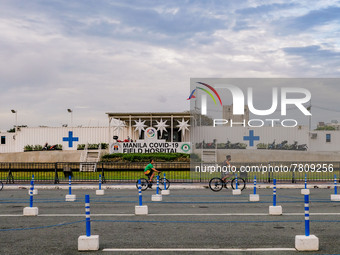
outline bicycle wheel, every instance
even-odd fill
[[[230,180],[227,179],[224,184],[224,186],[227,190],[228,189],[228,185],[230,185]]]
[[[164,182],[166,185],[166,189],[169,189],[170,185],[170,183],[168,179],[164,178],[163,178],[159,180],[159,188],[160,190],[164,189]]]
[[[0,192],[3,188],[3,183],[4,182],[0,181]]]
[[[223,187],[224,185],[224,181],[223,183],[222,179],[215,177],[217,178],[212,178],[209,182],[209,186],[212,191],[216,192],[220,191]]]
[[[237,178],[238,182],[237,180],[238,184],[238,189],[242,189],[241,190],[245,189],[246,185],[246,184],[245,180],[241,178]],[[236,189],[236,178],[235,178],[231,181],[231,185],[232,189]]]
[[[136,184],[137,190],[139,185],[138,182],[139,180],[142,182],[141,183],[141,190],[144,191],[148,188],[148,180],[144,178],[139,178],[141,179],[138,180],[137,180]]]

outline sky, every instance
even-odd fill
[[[221,0],[169,1],[135,0],[76,0],[72,1],[56,0],[1,0],[0,5],[0,125],[0,130],[6,131],[15,125],[16,119],[11,109],[17,110],[17,125],[56,127],[71,123],[71,115],[66,109],[72,109],[73,126],[108,126],[107,112],[181,112],[189,109],[190,78],[290,78],[297,77],[324,78],[340,76],[340,1],[309,1]],[[328,122],[340,112],[340,106],[319,102],[319,110],[325,108],[324,121]],[[329,93],[335,101],[339,95],[340,89],[333,88]]]

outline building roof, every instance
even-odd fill
[[[189,118],[191,117],[189,112],[131,112],[127,113],[105,113],[107,114],[109,118],[116,118],[123,119],[127,119],[131,117],[136,118],[151,118],[149,117],[156,118],[172,118],[170,117],[179,118]]]

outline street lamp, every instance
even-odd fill
[[[71,115],[71,127],[73,127],[73,111],[71,109],[67,109],[67,110]]]
[[[17,111],[13,109],[10,110],[12,111],[10,112],[15,113],[15,136],[17,133]]]

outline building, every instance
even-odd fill
[[[63,150],[76,150],[86,144],[95,144],[104,143],[110,145],[110,152],[122,152],[126,153],[135,152],[145,153],[158,151],[169,152],[193,152],[207,147],[221,151],[240,148],[254,151],[268,149],[273,144],[283,151],[291,151],[298,150],[312,152],[340,152],[340,132],[336,131],[321,130],[309,131],[308,127],[300,126],[287,128],[283,127],[261,127],[261,128],[217,126],[196,126],[190,114],[185,112],[179,113],[169,113],[107,113],[108,119],[108,126],[104,127],[21,127],[14,133],[1,133],[0,153],[15,152],[23,152],[27,145],[40,147],[47,143],[51,145],[60,144]],[[176,150],[160,150],[164,148],[176,148]],[[233,109],[227,109],[226,114]],[[250,118],[245,115],[245,119]],[[140,150],[143,146],[144,150]]]
[[[233,112],[233,105],[223,105],[223,114],[222,112],[223,119],[227,120],[228,122],[228,126],[230,126],[230,122],[231,120],[235,123],[241,123],[245,121],[245,123],[248,123],[249,119],[249,109],[247,105],[245,105],[244,111],[244,115],[234,115]]]

